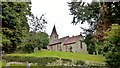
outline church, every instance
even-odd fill
[[[52,32],[50,36],[50,39],[48,47],[49,50],[57,51],[70,52],[78,52],[87,53],[87,47],[85,43],[83,42],[83,38],[81,34],[79,35],[70,37],[68,36],[60,38],[58,38],[59,36],[57,33],[55,25],[54,26]]]

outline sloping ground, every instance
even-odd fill
[[[0,59],[0,64],[1,66],[2,62]]]
[[[1,68],[1,67],[6,65],[6,63],[2,61],[0,61],[0,68]]]
[[[105,58],[103,56],[99,55],[93,55],[81,53],[77,53],[67,52],[53,51],[40,51],[38,52],[37,52],[29,54],[8,54],[6,55],[19,56],[28,56],[41,57],[51,57],[64,58],[78,60],[88,61],[97,62],[104,63],[105,62]]]

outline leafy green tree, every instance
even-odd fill
[[[92,34],[88,34],[85,38],[84,42],[87,44],[87,50],[89,54],[93,54],[95,51],[95,43],[93,42],[95,42],[94,38]]]
[[[120,25],[116,24],[113,24],[111,28],[112,29],[109,29],[106,33],[104,44],[103,52],[107,54],[105,54],[107,60],[106,61],[109,65],[113,67],[118,68],[120,67]]]
[[[18,48],[18,50],[19,48],[18,53],[19,51],[25,53],[30,53],[34,52],[35,44],[36,43],[35,40],[36,42],[35,37],[32,32],[28,32],[30,33],[26,33],[25,37],[22,43],[24,45],[19,46]]]
[[[87,22],[89,25],[89,29],[87,29],[81,28],[84,29],[86,35],[86,39],[85,40],[89,39],[90,40],[86,41],[87,47],[88,45],[88,49],[89,53],[90,51],[94,52],[93,51],[92,49],[91,51],[91,47],[95,48],[95,52],[98,53],[96,52],[102,53],[101,51],[101,47],[103,47],[103,43],[100,43],[104,41],[104,36],[105,36],[104,32],[108,31],[106,30],[110,28],[112,24],[116,23],[120,24],[120,2],[95,2],[87,3],[80,1],[78,2],[74,2],[68,3],[70,8],[70,12],[73,17],[72,23],[76,25],[78,23],[83,24]],[[93,39],[89,38],[90,33],[93,36],[95,36],[92,38],[97,39],[93,42],[89,42]]]
[[[26,16],[29,15],[31,15],[30,8],[31,8],[30,3],[31,2],[2,2],[2,17],[1,15],[2,19],[2,46],[3,50],[7,53],[10,53],[15,52],[16,48],[17,50],[17,45],[18,47],[21,43],[23,38],[22,36],[24,35],[22,31],[23,31],[25,27],[28,32],[29,25],[28,27],[27,18]]]
[[[0,16],[2,19],[2,27],[4,27],[0,29],[2,29],[2,46],[3,50],[7,53],[12,53],[16,51],[20,51],[29,53],[34,52],[34,48],[36,47],[40,47],[41,45],[41,48],[46,47],[46,46],[48,43],[48,35],[45,33],[43,33],[41,32],[45,27],[46,22],[47,23],[45,19],[44,18],[44,14],[39,18],[36,16],[35,16],[30,12],[31,8],[30,4],[32,3],[28,2],[3,2],[2,5],[2,15],[0,15]],[[32,28],[31,32],[29,32],[31,28],[32,26]],[[36,33],[38,32],[40,31],[40,32],[41,33]],[[28,22],[30,23],[27,23]]]
[[[24,33],[26,38],[24,40],[22,43],[23,45],[20,46],[19,49],[26,53],[29,53],[34,52],[34,49],[37,48],[40,50],[42,48],[48,48],[45,46],[47,46],[49,42],[48,35],[47,33],[43,32],[42,32],[45,28],[46,26],[44,25],[48,23],[47,22],[44,18],[44,13],[39,19],[37,16],[31,15],[28,19],[30,32],[28,34],[25,30],[24,32],[26,33]]]
[[[95,50],[96,54],[103,54],[103,53],[102,49],[105,47],[103,47],[104,43],[103,42],[105,41],[101,41],[97,40],[96,42],[95,40]]]
[[[19,51],[26,53],[30,53],[34,52],[34,49],[37,48],[39,49],[37,50],[46,49],[49,42],[48,34],[44,32],[39,32],[35,33],[31,32],[27,34],[27,36],[22,43],[24,45],[19,46],[18,50],[19,48],[18,52]]]
[[[120,2],[113,2],[115,1],[111,2],[96,2],[86,3],[81,1],[79,2],[74,2],[68,3],[70,7],[70,11],[72,16],[73,14],[73,19],[72,23],[75,24],[80,23],[82,24],[86,22],[90,25],[89,28],[88,32],[89,31],[91,31],[95,32],[95,35],[97,39],[101,40],[104,36],[104,32],[109,28],[110,28],[111,24],[117,23],[120,24],[120,15],[119,17],[120,13],[119,14],[120,10]]]
[[[36,43],[37,47],[41,49],[41,48],[46,49],[49,42],[48,34],[44,32],[37,32],[36,35],[37,38]]]

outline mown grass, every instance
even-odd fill
[[[2,60],[0,60],[0,66],[2,64]]]
[[[6,66],[6,62],[3,62],[1,59],[0,63],[0,67]]]
[[[27,66],[27,64],[10,64],[10,66]]]
[[[9,68],[27,68],[27,65],[25,64],[10,64]]]
[[[64,58],[78,60],[88,61],[99,62],[103,62],[101,63],[105,62],[105,58],[103,56],[99,55],[93,55],[81,53],[77,53],[67,52],[53,51],[39,51],[34,53],[28,54],[8,54],[6,55],[17,56],[28,56],[41,57],[53,57]]]

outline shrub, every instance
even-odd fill
[[[32,57],[28,56],[14,56],[4,55],[6,56],[1,57],[8,62],[25,62],[32,63],[36,63],[41,66],[44,66],[48,64],[49,63],[55,63],[57,59],[58,60],[59,60],[63,62],[63,64],[66,63],[72,63],[72,60],[70,59],[61,58],[60,60],[60,58],[50,57],[34,57],[30,56]],[[81,61],[77,60],[77,63],[81,65],[85,64],[84,63],[84,61]]]
[[[3,56],[3,59],[7,61],[8,62],[23,62],[36,63],[39,65],[46,65],[47,63],[51,63],[56,60],[60,58],[45,57],[35,57],[23,56],[25,57],[21,56]]]
[[[78,66],[80,65],[83,66],[87,63],[81,60],[75,60],[63,58],[59,59],[61,58],[51,57],[40,57],[26,56],[13,56],[9,55],[5,55],[2,57],[4,61],[5,60],[7,62],[22,62],[27,63],[25,62],[32,63],[37,63],[37,65],[41,66],[45,66],[51,64],[50,65],[50,66],[54,66],[56,65],[61,66],[59,65],[63,66],[62,65],[64,66],[64,64],[67,64],[67,66],[71,66],[73,64],[74,66],[74,64]],[[94,63],[90,64],[87,64],[88,66],[93,64]],[[56,61],[61,61],[57,63],[56,62]],[[94,64],[93,66],[95,66]],[[74,63],[74,61],[75,61],[75,62]],[[49,63],[50,64],[48,64],[48,63]],[[54,64],[55,62],[55,65]],[[54,65],[52,65],[52,64],[53,64]]]
[[[84,61],[80,60],[79,61],[77,60],[75,64],[76,65],[84,65],[86,63]]]
[[[104,44],[103,48],[104,46],[103,51],[107,60],[106,61],[108,64],[109,65],[111,66],[109,67],[120,68],[120,25],[118,24],[112,24],[111,28],[106,32],[106,36],[104,37],[105,41],[104,40]]]

